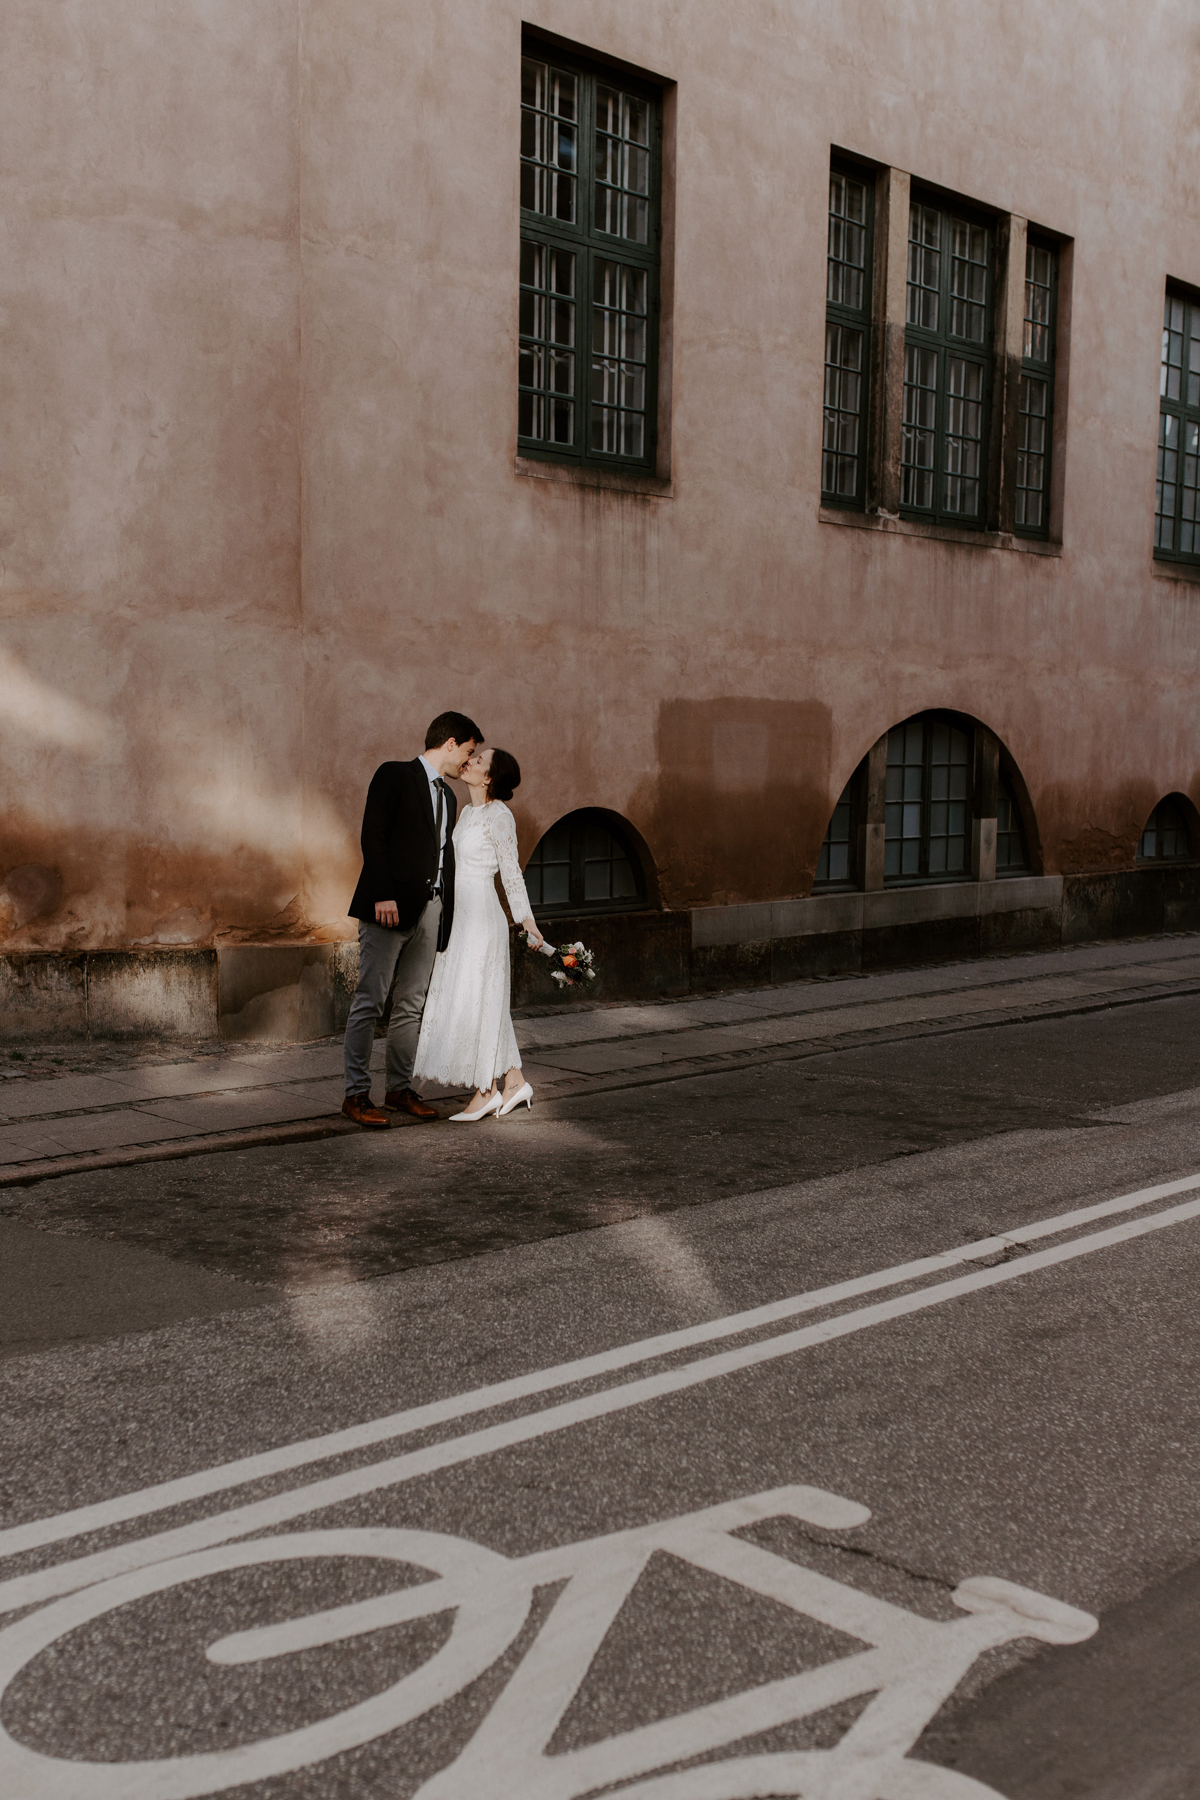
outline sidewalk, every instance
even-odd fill
[[[645,1004],[582,1007],[565,1000],[562,1009],[516,1020],[525,1069],[540,1102],[823,1052],[871,1041],[982,1027],[1200,992],[1200,936],[1190,934],[1118,944],[1109,943],[967,963]],[[163,1049],[156,1055],[112,1045],[95,1054],[96,1071],[29,1076],[8,1065],[0,1082],[0,1187],[70,1172],[356,1131],[342,1116],[342,1041],[330,1038],[308,1046]],[[436,1088],[431,1094],[448,1114],[460,1096]],[[377,1043],[374,1061],[380,1088],[384,1045]]]

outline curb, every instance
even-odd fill
[[[1200,995],[1200,982],[1098,995],[1094,1000],[1064,1004],[1053,1001],[961,1017],[893,1025],[762,1047],[689,1058],[662,1068],[652,1065],[627,1073],[564,1075],[560,1083],[542,1085],[542,1104],[579,1100],[606,1093],[659,1085],[896,1042],[1090,1014],[1133,1005]],[[0,1190],[27,1186],[73,1174],[109,1170],[209,1154],[314,1141],[359,1134],[361,1129],[337,1114],[322,1122],[307,1121],[134,1146],[110,1152],[96,1152],[35,1161],[0,1170]],[[424,1121],[395,1119],[391,1129],[413,1127]]]
[[[146,1163],[180,1159],[210,1153],[324,1139],[358,1132],[361,1128],[336,1118],[324,1123],[305,1122],[134,1146],[110,1152],[97,1152],[33,1161],[0,1171],[0,1189],[30,1185],[71,1174],[134,1166]]]

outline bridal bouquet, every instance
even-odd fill
[[[594,953],[580,942],[556,946],[546,942],[538,947],[541,953],[554,960],[555,966],[550,969],[551,978],[561,987],[579,987],[596,978]]]

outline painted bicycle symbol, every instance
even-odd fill
[[[416,1619],[451,1615],[450,1636],[423,1665],[371,1698],[298,1729],[219,1751],[158,1760],[87,1762],[44,1755],[0,1729],[0,1791],[34,1800],[190,1800],[300,1770],[386,1735],[462,1691],[509,1649],[525,1627],[538,1590],[559,1586],[547,1617],[486,1718],[452,1762],[422,1784],[414,1800],[571,1800],[617,1793],[625,1800],[981,1800],[995,1791],[967,1777],[908,1757],[923,1728],[984,1650],[1025,1637],[1060,1645],[1084,1640],[1098,1628],[1092,1616],[998,1578],[972,1577],[954,1591],[961,1618],[936,1622],[831,1579],[736,1534],[772,1518],[788,1517],[834,1531],[865,1524],[867,1509],[815,1488],[792,1485],[658,1523],[511,1559],[460,1537],[407,1529],[315,1530],[221,1544],[120,1573],[28,1612],[0,1632],[0,1695],[33,1658],[82,1625],[142,1598],[233,1569],[325,1557],[390,1559],[429,1578],[364,1601],[219,1638],[206,1651],[216,1664],[260,1663]],[[578,1749],[551,1754],[547,1748],[648,1561],[661,1551],[856,1639],[864,1649]],[[744,1754],[736,1746],[753,1736],[867,1695],[867,1705],[833,1749]]]

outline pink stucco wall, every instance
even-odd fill
[[[1173,788],[1199,799],[1200,586],[1156,573],[1151,560],[1159,337],[1165,278],[1200,283],[1199,24],[1189,1],[850,0],[835,9],[805,0],[541,1],[525,14],[508,0],[260,0],[11,0],[0,67],[0,701],[0,946],[51,948],[345,933],[363,790],[378,760],[413,753],[433,712],[461,706],[520,758],[523,849],[566,810],[595,804],[627,816],[651,848],[668,904],[806,893],[830,809],[859,758],[890,723],[930,705],[961,709],[992,726],[1018,761],[1036,810],[1047,871],[1128,866],[1145,816]],[[833,143],[1074,239],[1062,556],[1041,556],[839,528],[818,518],[827,173]],[[647,496],[539,479],[515,472],[519,64],[521,19],[670,81],[674,287],[670,321],[671,491]]]

